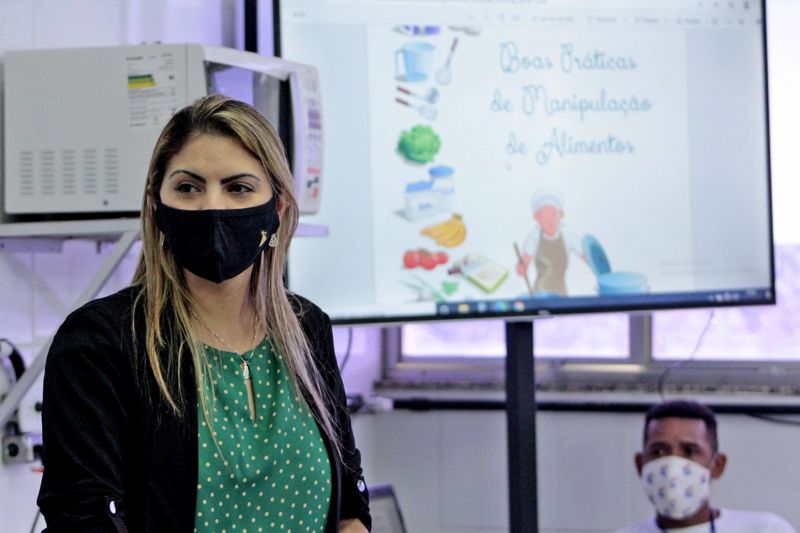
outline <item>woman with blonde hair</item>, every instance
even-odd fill
[[[142,251],[131,287],[87,304],[68,316],[52,343],[45,372],[43,421],[45,470],[38,501],[50,531],[367,531],[370,525],[368,498],[333,347],[331,321],[317,306],[285,289],[283,278],[288,249],[299,215],[291,176],[280,140],[269,123],[252,106],[220,96],[208,96],[177,112],[162,131],[151,158],[142,210]]]

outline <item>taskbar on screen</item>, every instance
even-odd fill
[[[440,302],[436,303],[436,316],[440,318],[464,315],[545,315],[567,313],[586,313],[617,310],[621,312],[637,310],[747,305],[774,304],[774,291],[770,288],[719,290],[703,292],[647,294],[618,294],[614,295],[565,297],[552,295],[525,297],[510,299]]]

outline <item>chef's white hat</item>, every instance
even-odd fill
[[[534,193],[531,200],[531,206],[533,214],[543,207],[550,205],[563,210],[563,203],[561,195],[558,191],[551,189],[543,189]]]

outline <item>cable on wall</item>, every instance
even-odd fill
[[[664,389],[664,385],[667,377],[670,372],[689,362],[694,360],[709,330],[715,314],[715,309],[710,309],[706,322],[698,337],[694,347],[687,358],[676,362],[670,365],[662,371],[657,380],[657,390],[660,397],[663,401],[665,398]]]
[[[777,417],[772,415],[757,413],[745,413],[750,417],[759,420],[775,424],[791,426],[800,426],[800,420],[793,420],[782,418]]]
[[[353,328],[348,326],[347,330],[348,334],[347,343],[344,355],[340,364],[340,373],[343,373],[348,362],[351,354],[352,347],[353,333]]]
[[[37,508],[33,523],[30,530],[30,533],[35,533],[38,522],[41,515],[41,511],[37,506]]]

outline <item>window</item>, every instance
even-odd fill
[[[578,354],[594,358],[623,358],[627,356],[628,316],[623,314],[607,314],[603,315],[569,316],[535,320],[535,352],[538,357],[572,357]],[[464,357],[503,357],[506,353],[504,323],[500,320],[476,320],[467,322],[455,322],[411,325],[403,327],[401,342],[404,358],[444,357],[458,355]]]

